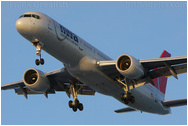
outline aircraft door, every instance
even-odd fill
[[[79,45],[79,50],[82,51],[84,50],[84,45],[82,44],[84,44],[82,40],[80,38]]]
[[[53,24],[51,23],[53,23],[50,19],[48,22],[48,30],[51,31],[53,30]]]

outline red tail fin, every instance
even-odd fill
[[[161,77],[153,79],[153,81],[155,85],[156,88],[160,90],[163,94],[165,94],[167,82],[167,78],[164,76]],[[165,49],[160,57],[161,58],[167,57],[171,57],[171,55],[172,54],[168,53]]]

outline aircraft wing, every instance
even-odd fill
[[[69,74],[69,73],[66,69],[62,68],[54,71],[45,73],[46,77],[48,78],[50,82],[50,86],[51,88],[48,92],[48,94],[55,94],[55,91],[65,91],[70,98],[70,83],[77,82],[82,85],[82,83],[80,82]],[[23,80],[7,84],[1,86],[1,90],[5,90],[14,89],[16,94],[20,95],[24,95],[27,99],[27,95],[25,94],[43,94],[41,93],[34,92],[28,89],[25,85],[23,81],[21,81]],[[94,95],[95,93],[95,91],[86,86],[84,86],[79,90],[78,94],[83,95]]]
[[[20,86],[23,87],[24,85],[23,81],[19,81],[15,82],[7,84],[1,86],[1,90],[5,90],[14,89],[20,88]]]
[[[142,59],[138,61],[146,68],[150,69],[154,69],[160,67],[165,67],[166,65],[164,63],[168,64],[169,66],[185,63],[187,63],[187,56],[182,56],[178,57],[168,57],[162,58],[148,59]]]
[[[144,72],[147,73],[147,76],[144,77],[150,77],[150,79],[152,79],[160,77],[165,75],[167,77],[173,76],[176,77],[176,75],[184,73],[188,72],[187,71],[187,56],[182,56],[178,57],[167,57],[163,58],[147,59],[142,59],[138,60],[142,65],[146,71]],[[117,77],[123,76],[118,72],[118,71],[116,68],[116,61],[112,60],[108,61],[98,61],[97,63],[99,67],[100,67],[103,72],[111,78],[114,79]]]

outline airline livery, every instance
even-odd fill
[[[1,90],[14,89],[18,95],[24,95],[27,99],[29,94],[44,94],[46,98],[49,94],[53,94],[57,91],[65,91],[70,99],[71,95],[73,99],[68,102],[69,107],[75,112],[79,109],[81,111],[84,109],[83,104],[78,99],[78,95],[93,95],[97,92],[106,95],[111,96],[128,106],[128,107],[114,111],[118,113],[140,111],[162,115],[171,113],[170,107],[174,107],[178,106],[187,105],[187,99],[180,99],[167,101],[164,99],[166,90],[167,78],[171,76],[178,78],[177,74],[182,74],[187,72],[187,56],[171,57],[171,54],[164,50],[160,57],[161,58],[149,59],[138,59],[128,54],[124,54],[118,57],[117,60],[113,60],[109,57],[72,32],[54,20],[44,14],[37,12],[27,12],[22,15],[19,18],[16,22],[17,31],[25,38],[32,43],[32,45],[36,47],[36,54],[40,57],[35,61],[36,65],[44,65],[44,60],[41,55],[42,49],[64,64],[64,68],[45,73],[39,70],[33,68],[26,70],[21,81],[19,81],[7,84],[1,86]]]

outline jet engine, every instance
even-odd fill
[[[25,85],[32,91],[40,93],[45,92],[47,92],[50,88],[50,83],[48,79],[42,71],[31,68],[32,69],[28,69],[27,72],[26,70],[23,76],[23,80]]]
[[[117,60],[116,61],[116,69],[124,76],[130,79],[137,79],[143,76],[144,74],[144,69],[142,65],[138,60],[133,57],[129,55],[124,54],[124,55],[119,56]]]

